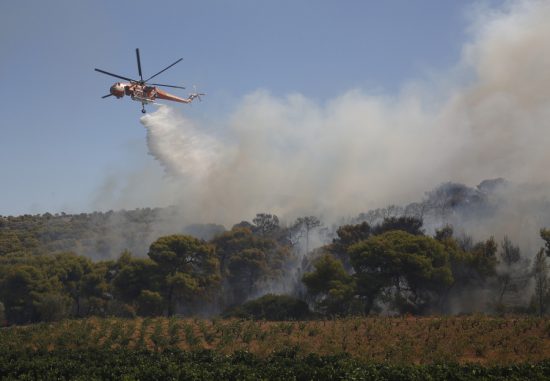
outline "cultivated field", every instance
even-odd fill
[[[359,361],[392,364],[473,363],[486,366],[539,362],[550,358],[550,319],[529,317],[500,318],[481,316],[464,317],[398,318],[353,318],[317,321],[271,322],[236,320],[210,320],[167,318],[110,319],[94,318],[7,328],[0,330],[0,350],[5,353],[14,351],[103,350],[145,350],[157,352],[167,350],[180,350],[187,351],[210,350],[216,353],[228,355],[244,351],[265,359],[274,353],[291,351],[303,357],[309,354],[326,355],[338,355],[344,353]]]

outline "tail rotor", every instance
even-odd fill
[[[196,85],[193,85],[193,93],[190,93],[189,95],[189,99],[192,100],[196,98],[200,101],[202,101],[202,100],[201,96],[205,96],[207,94],[205,93],[201,93],[197,92],[197,90]]]

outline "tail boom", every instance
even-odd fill
[[[183,103],[191,103],[193,99],[185,98],[178,97],[174,95],[173,95],[162,90],[157,88],[156,91],[157,98],[172,101]]]

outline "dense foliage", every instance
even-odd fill
[[[452,227],[446,226],[436,232],[434,237],[425,235],[418,220],[408,217],[385,219],[382,223],[371,228],[368,223],[340,226],[332,243],[321,248],[309,271],[304,274],[303,281],[307,288],[309,299],[319,312],[331,315],[372,314],[382,310],[400,314],[409,313],[413,314],[450,313],[454,306],[459,305],[461,312],[483,311],[488,312],[545,313],[550,299],[549,289],[550,283],[545,279],[548,270],[545,260],[547,255],[542,248],[539,260],[530,269],[529,261],[522,256],[520,249],[505,236],[500,245],[491,237],[484,241],[475,243],[469,238],[455,237]],[[476,306],[473,299],[466,296],[470,294],[476,295],[483,290],[485,305]],[[532,280],[539,282],[530,305],[528,295],[529,285]],[[543,228],[540,235],[547,244],[549,236]]]
[[[11,324],[58,320],[67,317],[78,317],[91,315],[132,317],[137,315],[148,316],[182,314],[186,315],[209,314],[244,302],[253,294],[259,292],[260,286],[280,276],[283,267],[290,257],[290,249],[285,239],[284,231],[273,216],[262,214],[255,219],[255,224],[238,225],[229,231],[222,232],[209,241],[182,234],[175,234],[158,237],[149,247],[147,258],[135,256],[126,250],[115,260],[93,261],[86,257],[69,252],[59,252],[37,251],[16,246],[20,239],[11,233],[14,225],[0,228],[5,240],[0,242],[5,252],[0,257],[0,302],[3,308],[0,319]],[[19,249],[10,251],[13,246]]]
[[[156,224],[161,216],[166,219],[165,229],[182,230],[168,218],[171,209],[144,209],[131,212],[115,212],[74,215],[0,217],[0,321],[15,324],[58,320],[69,317],[100,316],[212,316],[227,311],[234,316],[262,319],[298,319],[311,315],[309,308],[318,316],[368,315],[377,313],[426,315],[436,313],[470,312],[515,313],[546,313],[550,300],[547,258],[550,253],[550,231],[544,228],[539,232],[544,244],[531,264],[507,236],[499,243],[492,237],[476,243],[466,235],[456,236],[451,226],[444,226],[432,236],[425,234],[420,218],[408,215],[396,216],[380,211],[385,217],[374,225],[364,221],[329,229],[315,216],[300,217],[290,226],[282,226],[275,215],[260,213],[251,222],[243,221],[227,230],[217,225],[193,225],[191,230],[204,238],[183,234],[160,234]],[[139,246],[138,253],[121,249],[116,259],[96,259],[110,257],[114,248],[122,248],[120,241],[131,247]],[[285,295],[272,295],[256,301],[249,299],[280,289]],[[484,299],[476,305],[469,296],[483,291]],[[92,253],[95,260],[78,253]]]
[[[392,365],[365,363],[345,355],[331,356],[321,356],[313,354],[303,357],[297,357],[293,351],[277,353],[267,358],[259,358],[246,352],[237,353],[231,356],[224,356],[211,351],[185,352],[171,350],[162,352],[133,351],[123,350],[88,350],[86,351],[18,352],[0,353],[0,378],[7,380],[30,379],[55,380],[225,380],[365,380],[524,380],[546,380],[550,375],[550,362],[546,361],[536,364],[530,364],[499,366],[488,368],[473,364]]]

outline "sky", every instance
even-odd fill
[[[128,99],[101,99],[115,80],[92,70],[98,68],[129,77],[138,77],[134,49],[140,47],[143,75],[150,76],[182,56],[183,61],[155,79],[159,82],[198,88],[207,94],[203,102],[178,106],[186,117],[201,121],[200,125],[223,137],[224,121],[248,95],[260,90],[279,97],[291,94],[300,94],[321,104],[351,90],[391,97],[399,93],[411,82],[449,71],[460,59],[464,44],[470,39],[469,28],[473,11],[480,7],[500,7],[501,1],[479,1],[403,0],[369,1],[288,0],[274,1],[243,0],[225,1],[33,1],[21,0],[0,2],[0,112],[0,215],[87,212],[103,208],[97,196],[108,188],[109,179],[119,173],[148,168],[163,170],[149,153],[145,142],[146,131],[139,121],[141,105]],[[185,96],[188,92],[175,90],[176,94]],[[139,205],[135,207],[152,207],[164,205]]]

